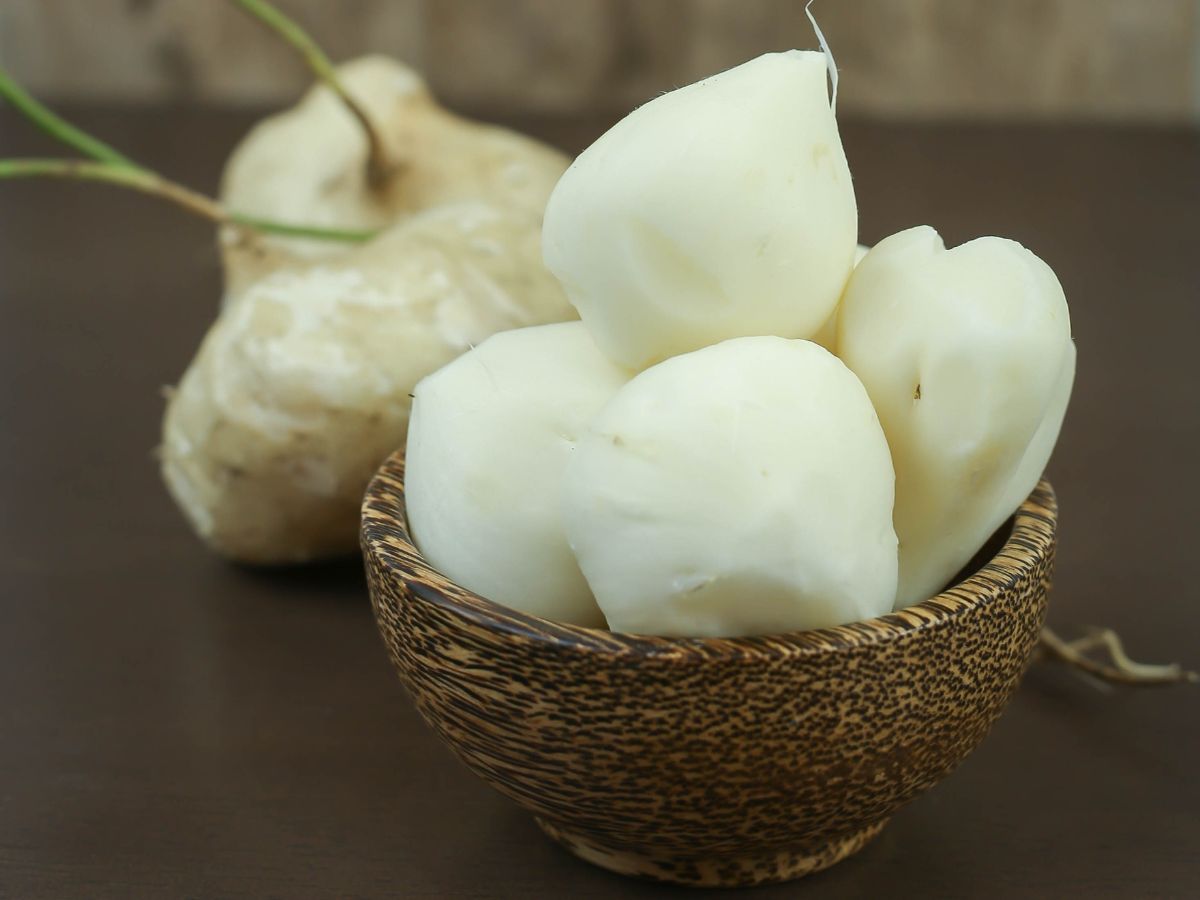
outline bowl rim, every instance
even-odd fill
[[[403,585],[412,598],[435,606],[469,624],[522,641],[555,645],[581,652],[663,658],[695,659],[698,655],[708,659],[757,657],[782,658],[876,645],[893,641],[913,632],[945,627],[967,614],[993,604],[1032,573],[1053,552],[1057,526],[1057,500],[1052,485],[1043,477],[1011,518],[1011,531],[996,554],[963,580],[918,604],[874,618],[833,627],[760,636],[727,638],[673,637],[621,633],[554,621],[504,606],[453,582],[428,563],[409,535],[404,506],[404,449],[388,457],[369,483],[362,505],[361,541],[368,568],[377,567],[395,582]],[[373,605],[390,602],[371,586]]]

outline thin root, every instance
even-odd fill
[[[1110,629],[1091,628],[1087,635],[1070,642],[1064,640],[1047,627],[1041,631],[1040,648],[1044,656],[1061,662],[1077,670],[1107,683],[1134,686],[1151,686],[1200,682],[1200,674],[1183,669],[1179,664],[1159,665],[1139,663],[1129,658],[1117,633]],[[1102,648],[1107,652],[1107,661],[1100,661],[1090,657],[1088,652]]]

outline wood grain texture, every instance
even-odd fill
[[[638,882],[581,862],[543,837],[531,817],[465,769],[424,724],[396,678],[374,623],[360,567],[351,565],[266,574],[223,564],[197,542],[163,489],[153,456],[162,410],[159,386],[176,380],[217,310],[221,277],[211,229],[147,199],[73,184],[0,184],[0,810],[0,896],[27,900],[344,898],[648,900],[715,895]],[[1050,623],[1065,636],[1090,623],[1118,628],[1135,658],[1200,666],[1194,556],[1200,541],[1200,422],[1194,395],[1200,374],[1197,236],[1200,232],[1200,135],[1183,129],[866,123],[847,118],[841,129],[855,180],[864,243],[921,222],[936,225],[951,244],[990,232],[1018,239],[1052,263],[1070,299],[1080,367],[1073,402],[1049,475],[1063,504]],[[913,895],[928,900],[1115,900],[1194,897],[1200,836],[1200,781],[1194,775],[1200,727],[1195,690],[1103,691],[1053,665],[1034,664],[991,733],[954,774],[899,811],[876,840],[848,860],[797,882],[721,894],[751,900],[852,900]],[[67,108],[72,119],[198,188],[213,190],[228,150],[261,113]],[[598,117],[506,120],[576,153],[612,122]],[[43,155],[58,149],[0,108],[0,154]]]
[[[1183,121],[1200,118],[1200,5],[1194,0],[853,0],[822,0],[815,8],[843,69],[842,109],[888,117],[1051,117]],[[336,59],[376,51],[394,54],[427,72],[436,91],[454,105],[519,113],[604,111],[622,108],[769,50],[816,46],[799,0],[279,0],[280,4],[318,36]],[[131,100],[287,103],[310,81],[298,61],[267,33],[218,0],[7,0],[0,7],[0,59],[39,91],[54,97]]]
[[[899,808],[948,774],[979,744],[1013,693],[1038,641],[1053,569],[1057,507],[1050,484],[1042,482],[1014,516],[1010,532],[974,573],[929,601],[880,618],[833,628],[743,639],[685,639],[635,636],[557,623],[497,605],[459,586],[431,568],[409,538],[405,519],[402,453],[383,464],[364,500],[362,539],[373,608],[392,660],[424,719],[475,773],[536,817],[543,830],[578,856],[619,873],[688,885],[732,887],[787,880],[821,870],[860,850]]]

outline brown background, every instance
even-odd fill
[[[215,313],[220,286],[211,230],[151,201],[92,186],[0,183],[0,897],[26,899],[203,897],[660,898],[692,894],[624,880],[577,862],[543,839],[526,817],[459,766],[421,723],[389,668],[356,564],[266,574],[225,565],[196,542],[165,494],[152,457],[162,406],[158,388],[177,379]],[[1190,117],[1195,5],[1171,0],[970,4],[865,0],[845,7],[901,10],[873,37],[849,37],[853,14],[822,12],[844,60],[843,134],[857,189],[865,243],[916,223],[935,224],[952,244],[988,232],[1019,238],[1053,265],[1067,290],[1080,357],[1076,393],[1050,473],[1060,495],[1062,540],[1050,621],[1067,633],[1090,622],[1118,627],[1135,657],[1200,665],[1200,594],[1197,590],[1200,328],[1200,138]],[[911,805],[859,856],[807,881],[753,891],[753,898],[1189,898],[1200,896],[1200,688],[1105,692],[1052,665],[1037,664],[986,743],[948,780]],[[734,3],[696,2],[676,18],[664,2],[425,2],[419,31],[409,27],[415,4],[296,2],[343,55],[413,39],[444,94],[577,152],[616,114],[582,109],[631,102],[685,74],[772,46],[797,20],[786,4]],[[66,111],[137,158],[156,162],[196,187],[212,190],[228,150],[261,111],[122,109],[96,99],[280,101],[307,79],[265,36],[216,1],[0,0],[0,53],[24,78],[77,100]],[[1152,125],[914,123],[908,113],[992,116],[1014,105],[1040,117],[1163,117]],[[1031,21],[1050,21],[1069,49],[1038,57],[1056,81],[1033,78],[1011,48],[1029,46]],[[0,108],[0,156],[58,152]],[[472,43],[496,32],[506,50],[478,56]],[[957,23],[958,32],[931,31],[933,21]]]
[[[841,101],[846,112],[896,117],[1053,117],[1195,122],[1200,115],[1200,0],[819,0],[814,7],[844,72]],[[279,4],[311,28],[335,58],[347,58],[369,49],[395,54],[423,68],[440,94],[458,106],[514,112],[581,112],[619,109],[770,49],[817,45],[802,14],[803,0],[279,0]],[[289,52],[222,0],[1,0],[0,5],[0,60],[39,92],[57,98],[235,103],[283,103],[296,95],[310,79]]]

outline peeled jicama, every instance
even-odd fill
[[[994,237],[980,238],[948,251],[934,229],[920,226],[892,236],[877,244],[857,267],[840,304],[838,346],[841,357],[865,384],[890,444],[896,471],[895,527],[901,544],[897,609],[924,600],[943,588],[1033,489],[1054,447],[1073,383],[1075,358],[1067,306],[1060,284],[1049,266],[1018,243]]]
[[[807,338],[815,334],[833,311],[854,262],[857,228],[855,196],[827,90],[825,56],[820,52],[793,51],[767,54],[728,71],[654,99],[622,120],[575,160],[555,189],[545,213],[545,263],[560,279],[601,349],[619,363],[636,368],[734,336],[765,334]]]
[[[620,389],[583,436],[566,472],[563,505],[566,533],[602,611],[614,631],[683,636],[738,636],[830,626],[879,615],[891,609],[897,577],[896,537],[892,527],[893,471],[884,435],[862,385],[838,359],[810,341],[750,336],[673,358],[645,371]]]
[[[580,322],[521,329],[498,334],[424,380],[416,388],[406,456],[406,513],[416,542],[430,563],[456,582],[496,602],[545,617],[581,625],[603,626],[603,619],[565,538],[560,507],[562,473],[589,421],[630,376],[601,354]]]
[[[302,264],[294,262],[255,282],[224,309],[168,403],[163,432],[162,465],[168,487],[200,535],[225,556],[252,563],[298,562],[352,553],[356,547],[360,499],[369,477],[387,454],[404,444],[412,391],[418,380],[497,331],[573,317],[559,285],[540,264],[539,229],[531,217],[476,202],[429,211],[338,257]]]

